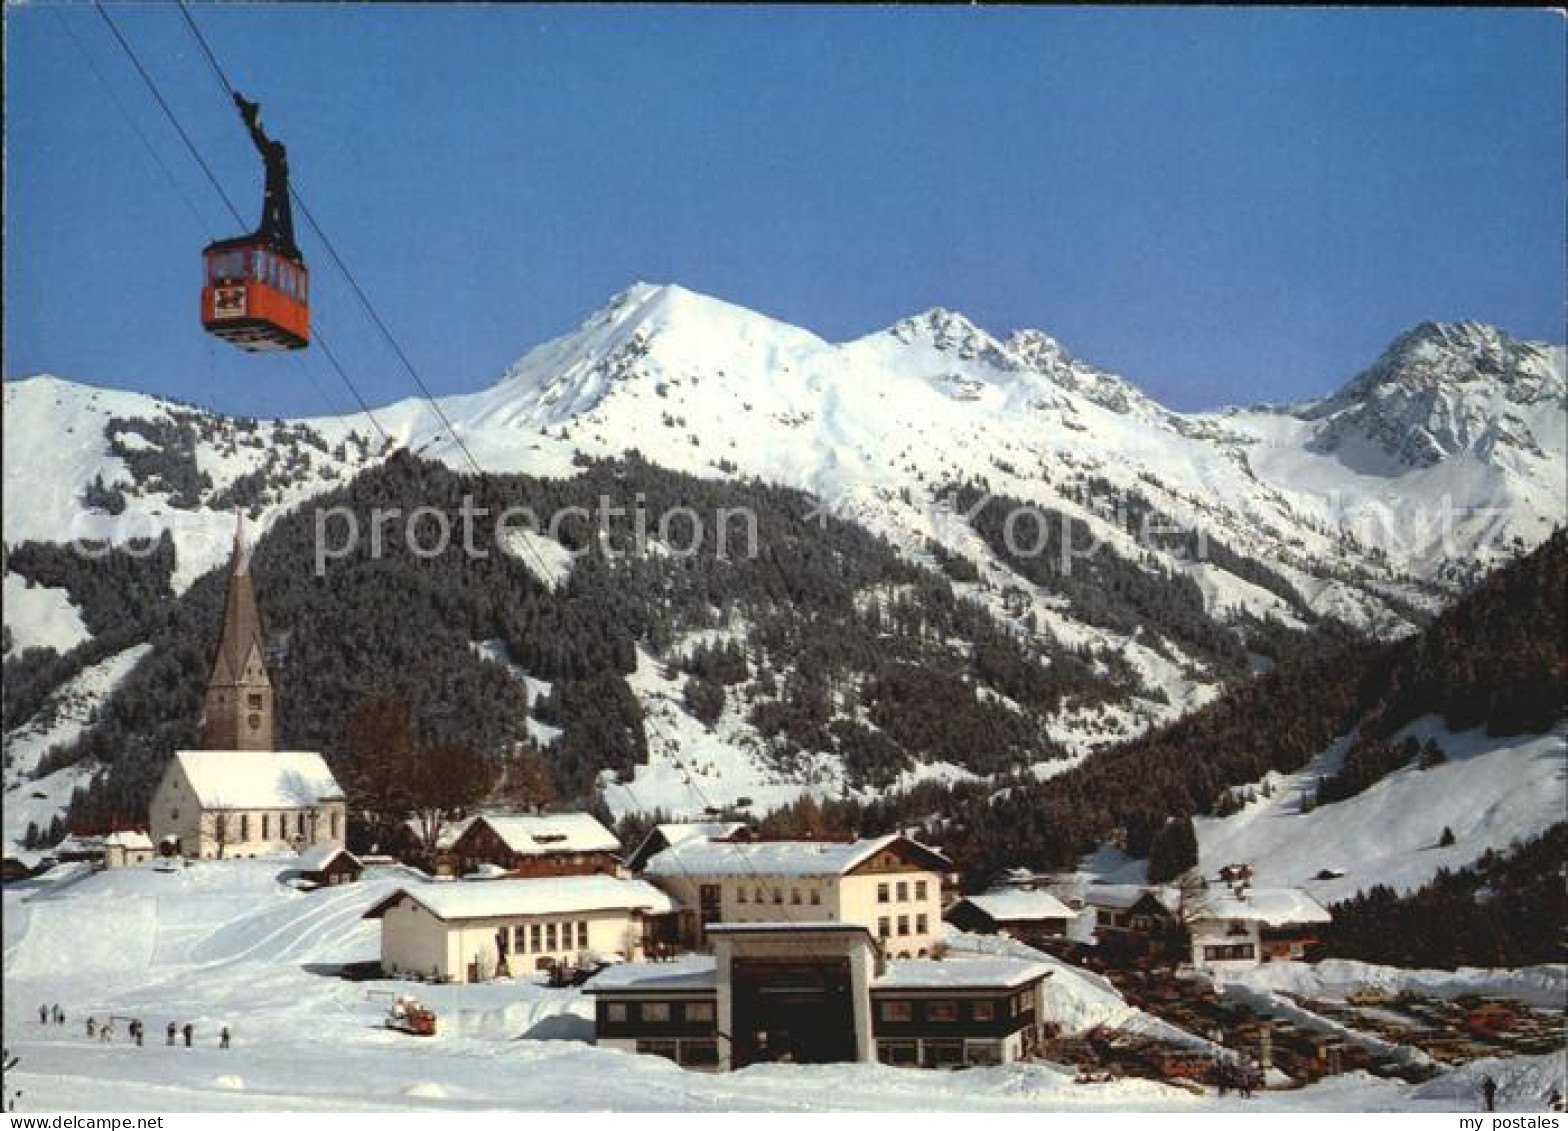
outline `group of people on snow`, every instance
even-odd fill
[[[182,1038],[184,1047],[193,1047],[195,1028],[190,1021],[181,1025],[172,1019],[165,1028],[166,1046],[175,1047]],[[89,1040],[96,1039],[104,1043],[112,1042],[115,1036],[114,1019],[112,1015],[101,1023],[93,1016],[88,1016],[85,1021],[85,1032]],[[39,1021],[41,1025],[64,1026],[66,1014],[58,1004],[39,1006]],[[139,1018],[130,1018],[127,1023],[127,1032],[136,1046],[143,1046],[145,1037],[145,1026]],[[231,1034],[228,1025],[221,1026],[218,1046],[221,1050],[231,1047]]]

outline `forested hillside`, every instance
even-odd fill
[[[696,479],[637,460],[586,462],[571,479],[460,475],[412,456],[400,455],[276,523],[258,543],[251,563],[278,693],[280,746],[320,750],[347,772],[344,729],[357,704],[376,696],[408,703],[424,739],[465,743],[497,761],[529,737],[529,714],[561,731],[543,752],[558,793],[583,798],[602,769],[628,775],[647,755],[641,708],[624,680],[644,652],[685,675],[688,709],[700,718],[729,702],[741,709],[781,766],[804,750],[837,753],[857,782],[882,783],[913,764],[941,760],[989,774],[1057,755],[1046,735],[1043,716],[1069,699],[1085,707],[1121,694],[1117,663],[1011,632],[980,606],[956,595],[948,578],[901,558],[888,544],[850,523],[813,517],[814,499],[786,488]],[[221,571],[205,576],[145,625],[154,649],[110,698],[85,736],[49,757],[45,770],[87,759],[105,768],[75,812],[88,823],[139,813],[170,751],[193,743],[225,583]],[[474,523],[476,555],[464,552],[460,533],[439,557],[416,557],[397,526],[374,557],[368,535],[373,508],[434,506],[457,517],[465,495],[492,516],[516,504],[545,517],[571,507],[619,506],[601,534],[591,519],[571,515],[558,530],[565,547],[586,549],[557,586],[540,580],[541,565],[513,544],[496,546],[491,522]],[[659,547],[634,555],[637,512],[658,515],[681,505],[708,516],[743,507],[756,516],[758,554],[737,553],[738,525],[723,556],[715,539],[688,558]],[[355,552],[313,574],[317,508],[350,508],[366,533]],[[511,666],[550,686],[543,701],[529,704],[524,683],[475,648],[496,641]],[[686,637],[718,632],[731,642],[717,652],[683,646]]]
[[[1394,644],[1323,641],[1284,660],[1276,670],[1234,688],[1210,705],[1150,735],[1089,757],[1079,766],[1042,782],[1022,776],[1005,787],[924,785],[909,794],[871,804],[827,805],[826,820],[839,826],[868,828],[918,822],[955,857],[970,882],[984,882],[1006,866],[1062,867],[1104,842],[1116,843],[1134,857],[1148,856],[1154,836],[1169,820],[1217,812],[1232,788],[1260,780],[1268,771],[1295,771],[1341,736],[1355,734],[1341,772],[1360,788],[1421,756],[1421,751],[1387,741],[1421,715],[1439,715],[1453,728],[1485,727],[1499,735],[1544,731],[1562,716],[1565,672],[1563,595],[1568,577],[1568,537],[1560,530],[1534,552],[1488,577],[1420,634]],[[1345,795],[1336,778],[1325,783],[1323,805]]]

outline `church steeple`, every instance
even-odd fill
[[[242,515],[237,517],[233,554],[231,560],[222,633],[205,697],[202,725],[202,743],[206,749],[271,750],[274,742],[273,689],[265,668],[263,639],[249,573]]]

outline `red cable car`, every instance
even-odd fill
[[[309,272],[294,240],[285,147],[267,136],[258,123],[259,105],[246,101],[237,93],[233,96],[265,165],[266,173],[262,219],[256,233],[214,242],[204,249],[205,273],[202,294],[202,320],[205,330],[248,352],[300,349],[309,345]]]

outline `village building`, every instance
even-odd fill
[[[1180,914],[1181,896],[1177,889],[1163,886],[1149,887],[1134,884],[1091,885],[1084,890],[1084,906],[1094,916],[1092,932],[1096,944],[1111,958],[1171,958],[1182,950],[1183,933]]]
[[[1050,892],[1036,888],[1010,886],[994,888],[986,892],[961,898],[949,906],[945,913],[946,920],[958,929],[978,934],[1004,934],[1028,943],[1039,943],[1064,937],[1079,914]]]
[[[644,957],[650,921],[674,910],[668,896],[648,883],[603,874],[522,879],[436,881],[403,887],[368,909],[363,918],[381,920],[381,965],[384,973],[440,981],[477,982],[562,965],[584,966],[597,961],[635,962]]]
[[[145,832],[140,830],[120,830],[106,835],[103,839],[104,852],[103,863],[106,868],[117,868],[135,865],[152,859],[155,853],[154,843]]]
[[[150,828],[160,848],[172,854],[208,859],[284,854],[320,844],[342,844],[346,830],[346,801],[322,755],[310,752],[178,750],[167,766],[153,799]]]
[[[483,813],[468,821],[443,852],[455,859],[457,872],[465,874],[487,866],[517,877],[538,877],[601,874],[615,876],[625,872],[618,855],[622,846],[613,833],[589,813],[519,815]]]
[[[302,882],[316,886],[336,886],[359,882],[364,869],[364,863],[340,844],[324,843],[302,851],[295,865]]]
[[[105,856],[104,836],[78,833],[71,833],[49,851],[59,863],[85,863],[102,864]]]
[[[1051,973],[1044,964],[1008,958],[886,961],[876,940],[862,924],[822,922],[721,924],[711,927],[712,955],[688,955],[672,962],[612,967],[594,976],[585,989],[595,1000],[596,1042],[605,1047],[663,1056],[691,1069],[725,1071],[765,1062],[821,1063],[860,1061],[936,1068],[1009,1063],[1034,1052],[1044,1032],[1042,982]]]
[[[694,836],[650,856],[642,875],[669,893],[680,907],[675,941],[686,947],[706,948],[712,925],[769,922],[825,922],[862,925],[888,956],[909,958],[930,956],[942,933],[943,885],[953,866],[943,855],[899,833],[849,842],[716,840]]]
[[[1247,968],[1270,960],[1299,960],[1311,956],[1321,939],[1322,927],[1332,921],[1330,912],[1304,891],[1293,889],[1253,889],[1241,887],[1208,893],[1194,900],[1188,916],[1192,966],[1202,973]]]
[[[272,854],[323,844],[342,844],[347,833],[345,797],[320,753],[274,751],[273,692],[264,662],[264,645],[240,527],[237,531],[230,567],[223,626],[205,698],[201,729],[205,749],[178,751],[166,765],[153,797],[147,825],[160,852],[204,859]]]
[[[16,849],[5,854],[0,860],[0,881],[11,882],[29,879],[48,871],[55,865],[56,859],[53,854],[21,849]]]
[[[634,873],[642,872],[650,858],[666,849],[693,839],[704,839],[721,842],[751,840],[752,836],[749,826],[742,822],[714,822],[669,822],[655,825],[626,859],[626,865]]]

